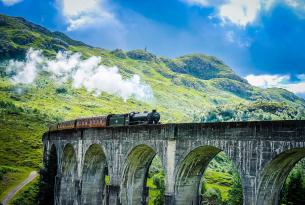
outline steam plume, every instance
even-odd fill
[[[83,60],[80,53],[58,52],[55,59],[49,59],[43,56],[42,52],[31,48],[27,52],[25,61],[10,60],[7,68],[7,72],[14,73],[11,80],[15,83],[29,84],[34,82],[37,76],[40,71],[47,71],[51,74],[53,78],[60,82],[65,82],[69,79],[71,79],[74,88],[78,88],[83,87],[97,95],[99,95],[103,92],[119,96],[126,100],[132,96],[140,100],[150,100],[153,98],[151,87],[141,82],[140,76],[134,75],[129,79],[124,79],[119,72],[119,68],[115,66],[111,67],[100,65],[101,61],[101,57],[97,56],[93,56],[87,59]]]

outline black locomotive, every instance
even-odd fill
[[[122,114],[108,115],[108,120],[107,126],[121,126],[130,125],[149,124],[158,124],[160,119],[160,115],[156,110],[152,110],[152,112],[141,112],[143,113],[137,112],[133,112],[126,114]]]

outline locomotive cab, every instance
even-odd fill
[[[107,126],[124,126],[129,125],[129,114],[114,114],[112,115],[108,115],[107,120]]]

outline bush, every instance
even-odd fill
[[[162,172],[159,173],[153,176],[153,184],[157,186],[156,187],[160,192],[160,194],[156,197],[154,201],[153,200],[154,205],[163,205],[164,203],[165,186],[165,184],[164,173]]]
[[[298,163],[297,163],[293,170],[292,170],[287,178],[282,190],[281,194],[282,194],[281,200],[281,204],[302,205],[304,204],[305,198],[305,194],[304,196],[305,190],[305,174],[304,170],[305,166],[305,160],[302,160]]]
[[[11,172],[19,172],[20,170],[19,169],[7,166],[0,166],[0,181],[1,181],[6,173]]]
[[[14,205],[37,205],[38,203],[39,184],[39,180],[37,179],[35,180],[26,186],[21,190],[13,200],[12,203]]]
[[[202,200],[201,204],[204,205],[221,205],[222,203],[222,199],[220,191],[218,189],[208,188],[209,189],[205,190],[202,196]]]
[[[232,188],[229,192],[229,196],[228,205],[242,205],[243,203],[243,192],[239,176],[236,176],[236,174],[233,178],[233,183]]]
[[[56,88],[56,93],[59,94],[66,94],[67,93],[67,89],[63,87],[58,87],[60,88]]]

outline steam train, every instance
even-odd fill
[[[49,131],[53,131],[69,129],[80,128],[93,128],[97,127],[101,128],[105,127],[126,126],[131,125],[154,124],[159,124],[160,118],[160,114],[156,110],[152,110],[152,112],[132,112],[125,114],[111,114],[106,116],[102,116],[86,118],[81,118],[73,120],[67,121],[52,125],[49,127]]]

